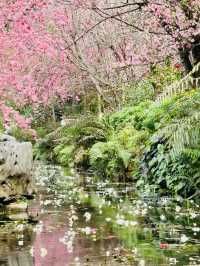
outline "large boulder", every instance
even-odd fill
[[[34,187],[32,177],[32,164],[33,160],[32,151],[32,144],[29,142],[18,142],[15,138],[8,135],[1,134],[0,137],[0,200],[5,202],[10,199],[18,198],[22,196],[31,196],[34,191]]]

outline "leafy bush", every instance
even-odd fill
[[[164,70],[160,68],[153,69],[150,76],[137,84],[129,86],[130,91],[125,91],[128,103],[125,107],[118,111],[105,115],[101,118],[90,116],[83,119],[80,117],[76,122],[69,126],[63,127],[51,134],[47,135],[46,141],[40,149],[44,151],[48,149],[49,158],[55,160],[63,165],[73,165],[78,168],[91,169],[99,173],[101,177],[116,180],[134,180],[139,188],[148,192],[156,191],[157,193],[171,195],[179,194],[185,196],[191,197],[197,193],[200,187],[200,132],[198,124],[200,117],[200,92],[196,90],[185,91],[177,95],[160,100],[154,101],[153,99],[157,93],[162,92],[164,86],[168,85],[171,81],[180,79],[180,73],[174,69],[169,65],[165,65]]]
[[[123,179],[130,178],[134,172],[138,172],[138,162],[141,155],[145,146],[144,144],[148,139],[148,131],[138,131],[131,126],[132,125],[127,125],[125,128],[118,131],[114,134],[109,136],[107,142],[98,142],[93,145],[89,151],[90,163],[93,169],[106,176],[114,178]]]
[[[148,80],[142,80],[134,84],[130,84],[126,86],[123,89],[123,100],[125,104],[126,105],[131,106],[135,106],[144,101],[151,100],[153,100],[155,93],[154,87],[151,81],[147,79]]]
[[[168,63],[166,60],[165,65],[160,66],[160,65],[153,66],[150,74],[147,78],[149,82],[153,85],[155,92],[156,95],[160,93],[169,85],[170,85],[178,80],[182,79],[181,78],[181,74],[180,70],[176,68],[168,61]]]

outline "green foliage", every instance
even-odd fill
[[[35,148],[35,158],[43,158],[48,161],[55,161],[64,165],[70,164],[74,160],[75,165],[82,166],[87,166],[89,159],[87,150],[95,143],[98,141],[104,141],[107,135],[111,134],[112,129],[111,129],[104,118],[101,122],[96,119],[96,117],[91,116],[89,117],[81,118],[74,120],[72,124],[62,127],[57,128],[56,130],[49,134],[47,134],[43,140],[38,142]]]
[[[2,133],[4,131],[3,120],[1,116],[0,117],[0,133]]]
[[[123,93],[123,97],[122,97],[125,104],[131,106],[135,106],[144,101],[151,100],[153,100],[155,93],[154,87],[151,81],[147,79],[148,80],[142,80],[137,83],[133,84],[126,85],[123,89],[122,87]]]
[[[145,101],[136,106],[132,107],[126,107],[121,110],[121,111],[111,114],[109,118],[111,124],[116,130],[122,128],[127,124],[131,124],[137,129],[141,129],[142,127],[142,121],[145,119],[146,115],[147,112],[152,103],[151,101]]]
[[[178,79],[173,82],[170,83],[170,86],[168,83],[167,85],[163,90],[162,94],[158,96],[160,97],[156,100],[161,101],[164,99],[172,97],[174,95],[179,95],[179,94],[187,91],[191,91],[193,89],[198,87],[199,85],[200,78],[196,78],[196,75],[197,77],[200,70],[200,62],[194,66],[193,70],[184,77],[182,79]]]
[[[12,133],[11,131],[12,136],[14,136],[17,140],[22,141],[27,141],[34,142],[32,133],[28,130],[25,130],[16,126],[13,126],[12,129]]]
[[[171,156],[170,149],[165,143],[156,145],[150,153],[155,155],[144,158],[145,165],[144,167],[147,171],[145,175],[141,176],[137,184],[144,187],[144,184],[148,184],[148,189],[154,191],[152,190],[162,193],[166,195],[169,194],[175,195],[180,194],[183,196],[190,196],[199,190],[199,176],[200,165],[199,154],[200,156],[199,150],[193,150],[189,149],[184,151],[181,155],[177,156]]]
[[[144,144],[148,139],[148,131],[138,131],[131,126],[132,125],[128,125],[124,128],[116,132],[116,135],[110,135],[106,142],[98,142],[92,146],[89,152],[90,159],[90,163],[93,168],[94,169],[100,172],[106,176],[112,177],[116,177],[122,179],[128,177],[130,178],[132,171],[138,171],[138,158],[140,157],[145,146]]]
[[[172,66],[169,61],[168,63],[167,60],[164,66],[158,66],[160,65],[154,66],[153,65],[152,70],[148,78],[148,80],[153,86],[155,91],[155,95],[162,92],[164,88],[181,79],[181,72],[173,66]]]
[[[40,146],[40,155],[48,152],[48,160],[53,160],[63,165],[73,165],[78,168],[91,169],[96,172],[103,178],[109,178],[113,180],[134,180],[138,188],[147,193],[154,192],[167,195],[174,195],[178,194],[190,197],[196,194],[200,187],[200,132],[198,123],[200,118],[200,93],[198,90],[188,89],[192,79],[188,76],[181,80],[179,71],[170,66],[170,64],[166,64],[164,68],[158,67],[153,68],[149,76],[136,84],[132,84],[122,89],[124,95],[125,107],[115,112],[103,115],[102,119],[95,116],[80,117],[68,126],[62,127],[45,137],[46,140]],[[175,80],[175,85],[170,86],[169,90],[163,89]],[[162,94],[159,100],[153,101],[160,91]],[[188,85],[185,90],[182,85]],[[170,97],[164,97],[169,93]]]
[[[135,106],[143,102],[150,100],[154,100],[157,96],[158,94],[162,93],[164,88],[172,84],[172,83],[181,79],[181,72],[173,66],[171,65],[169,60],[166,60],[165,64],[162,66],[157,65],[151,67],[151,70],[148,76],[139,81],[135,83],[126,85],[127,86],[122,87],[123,94],[122,99],[125,105],[131,106]]]
[[[126,175],[129,170],[132,174],[132,178],[137,180],[138,186],[150,192],[156,191],[162,194],[180,194],[184,196],[190,196],[198,191],[199,187],[200,152],[200,131],[196,124],[199,117],[196,113],[200,107],[200,92],[193,90],[165,100],[160,103],[156,103],[149,101],[140,103],[139,105],[132,107],[127,107],[118,112],[111,114],[107,119],[114,129],[115,133],[107,139],[107,142],[99,143],[95,144],[94,148],[90,154],[91,164],[95,169],[105,169],[106,175],[110,176],[110,168],[114,176],[117,168],[118,173]],[[144,152],[147,148],[152,151],[152,157],[148,158],[142,160]],[[163,138],[163,142],[155,146],[155,139]],[[141,162],[146,164],[146,169],[147,174],[144,174]],[[119,169],[119,165],[124,168]]]
[[[57,157],[58,158],[57,160],[60,164],[65,166],[66,164],[66,166],[70,165],[71,159],[72,161],[72,156],[74,148],[74,145],[66,145],[62,143],[63,144],[60,144],[54,148],[54,153]]]
[[[53,152],[53,146],[50,140],[48,139],[42,139],[38,141],[37,141],[35,145],[34,146],[33,151],[33,155],[35,160],[43,160],[47,162],[54,162],[56,161],[56,157],[54,153]]]
[[[89,154],[91,167],[92,166],[94,169],[98,169],[99,173],[103,174],[105,176],[112,177],[117,175],[123,174],[123,169],[120,169],[122,164],[119,161],[120,159],[117,153],[117,148],[118,150],[117,144],[112,142],[105,142],[107,143],[101,142],[97,142],[99,143],[94,144],[90,150]]]
[[[173,153],[177,155],[182,153],[185,148],[194,147],[199,147],[200,133],[198,123],[200,116],[200,95],[199,91],[192,91],[184,94],[175,101],[173,109],[173,115],[171,120],[164,124],[162,128],[158,134],[165,135],[168,139],[168,141],[173,148]]]

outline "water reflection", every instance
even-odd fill
[[[34,260],[29,251],[32,244],[34,240],[34,236],[33,232],[32,227],[31,225],[18,222],[18,223],[6,219],[5,224],[0,226],[0,265],[11,266],[19,265],[22,266],[33,266],[34,264]]]
[[[32,201],[28,209],[28,213],[1,212],[0,217],[0,265],[23,266],[72,266],[85,265],[89,266],[124,265],[147,266],[190,265],[200,265],[200,207],[192,201],[184,201],[178,198],[174,200],[167,198],[158,199],[154,198],[148,198],[139,199],[135,197],[135,192],[132,184],[113,184],[106,182],[98,182],[93,178],[89,177],[82,179],[75,174],[71,176],[66,176],[59,167],[49,166],[38,166],[35,171],[40,192],[37,198]],[[30,224],[27,219],[30,215],[38,218],[38,224]]]

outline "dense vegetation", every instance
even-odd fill
[[[100,178],[119,181],[132,181],[139,191],[169,195],[179,194],[188,197],[198,196],[199,180],[199,161],[200,157],[199,144],[199,92],[200,34],[199,30],[200,14],[200,0],[189,1],[147,0],[116,1],[74,0],[70,1],[40,0],[17,0],[11,1],[3,0],[0,4],[0,56],[1,60],[0,97],[1,128],[21,139],[30,140],[35,144],[35,158],[41,158],[67,166],[97,172]]]
[[[35,161],[32,168],[31,144],[5,141],[13,138],[1,136],[0,147],[0,261],[2,265],[25,265],[29,264],[34,265],[120,265],[200,265],[200,123],[200,0],[0,0],[0,133],[9,134],[19,140],[32,142]],[[22,157],[28,157],[30,166],[29,171],[25,171],[26,164]],[[37,196],[27,204],[27,198],[31,198],[36,185]]]
[[[128,181],[133,182],[133,185],[137,187],[138,191],[149,194],[158,193],[165,195],[181,195],[185,197],[191,197],[198,196],[198,192],[200,183],[200,157],[199,146],[200,134],[197,122],[199,117],[198,113],[200,109],[200,93],[198,88],[192,89],[192,87],[187,85],[188,80],[182,80],[178,69],[167,64],[165,67],[159,67],[153,70],[150,75],[141,81],[130,85],[124,89],[124,96],[125,100],[123,106],[118,110],[109,113],[105,111],[102,117],[97,117],[97,114],[91,112],[86,116],[78,115],[77,118],[71,121],[66,125],[59,127],[35,145],[35,155],[37,159],[42,158],[50,161],[59,163],[65,166],[75,167],[80,170],[95,171],[99,177],[105,180],[110,180],[123,182]],[[169,86],[172,80],[180,85],[185,86],[186,90],[166,96],[166,86]],[[162,99],[158,101],[158,91],[163,95]]]

